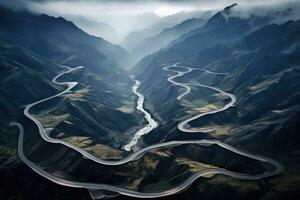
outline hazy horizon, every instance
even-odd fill
[[[114,43],[118,43],[127,36],[130,32],[135,31],[143,30],[157,24],[162,18],[180,13],[186,13],[186,16],[174,16],[173,19],[176,24],[190,17],[187,13],[192,12],[198,12],[212,10],[219,10],[234,3],[238,3],[242,7],[266,7],[264,8],[278,7],[298,1],[293,0],[289,0],[283,3],[278,0],[271,0],[266,2],[262,2],[257,0],[252,1],[248,0],[215,0],[211,1],[207,0],[200,1],[194,0],[186,0],[188,1],[178,0],[173,1],[169,0],[148,0],[144,1],[138,0],[92,0],[88,1],[78,0],[73,1],[67,0],[13,0],[8,2],[3,0],[0,0],[1,4],[18,10],[25,9],[33,12],[46,14],[57,17],[60,16],[72,21],[77,25],[86,31],[97,36],[102,36],[93,31],[84,28],[87,23],[103,23],[107,24],[114,29],[116,33],[110,33],[114,36],[101,35],[106,39]],[[79,18],[84,19],[79,22],[75,19]]]

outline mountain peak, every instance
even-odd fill
[[[239,5],[236,3],[233,4],[224,8],[223,12],[227,13],[225,14],[230,14],[232,10],[232,8],[236,7],[237,6]]]
[[[221,11],[220,11],[213,16],[208,22],[207,25],[212,26],[218,25],[222,24],[226,22],[230,16],[232,12],[232,9],[238,5],[239,4],[235,3],[231,5],[226,7]]]

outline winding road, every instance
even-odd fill
[[[13,126],[17,126],[19,130],[18,153],[22,161],[30,167],[34,171],[43,177],[57,184],[77,188],[84,188],[89,190],[91,195],[97,194],[92,192],[94,190],[105,190],[115,192],[124,195],[133,197],[144,198],[154,198],[166,196],[174,194],[184,190],[188,187],[197,179],[202,176],[209,174],[221,174],[244,180],[257,180],[268,177],[276,175],[282,173],[284,169],[281,164],[274,160],[260,156],[247,153],[243,152],[228,145],[222,143],[216,140],[182,141],[175,141],[154,145],[150,147],[144,149],[138,153],[134,153],[135,157],[139,157],[139,155],[151,150],[172,145],[176,146],[184,144],[199,144],[205,146],[215,144],[241,155],[274,165],[276,170],[270,172],[266,172],[262,174],[258,175],[251,175],[233,172],[224,169],[214,168],[207,168],[199,171],[191,176],[183,182],[177,186],[173,188],[163,192],[159,192],[147,193],[134,191],[110,185],[104,184],[84,182],[79,182],[66,180],[55,176],[47,172],[30,161],[24,154],[23,150],[24,130],[22,125],[13,121],[10,125]],[[98,196],[90,196],[94,199],[98,199]]]
[[[65,90],[53,96],[35,102],[26,106],[23,113],[37,125],[41,136],[46,141],[52,143],[59,143],[71,148],[80,153],[85,157],[101,164],[108,165],[120,165],[138,159],[149,151],[160,148],[188,144],[195,144],[205,146],[213,145],[214,144],[240,155],[248,157],[274,166],[274,170],[265,172],[263,174],[255,175],[244,174],[232,172],[224,169],[208,168],[199,171],[177,186],[169,190],[163,192],[145,193],[129,190],[115,186],[95,183],[78,182],[65,180],[48,173],[26,158],[23,152],[23,144],[24,132],[23,127],[21,124],[14,122],[10,124],[13,126],[17,126],[20,133],[18,147],[18,152],[21,159],[33,170],[42,176],[58,184],[71,187],[84,188],[91,190],[106,190],[133,197],[148,198],[152,198],[165,196],[177,193],[185,189],[193,183],[198,178],[207,174],[221,174],[233,177],[238,179],[253,180],[258,180],[283,173],[284,167],[278,162],[272,159],[261,156],[248,153],[242,151],[216,140],[196,140],[174,141],[162,143],[150,146],[132,153],[128,156],[120,160],[113,161],[109,160],[103,160],[96,157],[83,150],[78,147],[67,142],[49,137],[42,125],[36,118],[29,113],[30,108],[38,104],[62,95],[68,92],[78,84],[77,82],[58,82],[57,79],[63,75],[78,69],[82,68],[82,66],[75,68],[68,68],[68,70],[54,77],[52,81],[57,84],[67,86]],[[227,104],[222,108],[212,111],[194,116],[178,124],[178,129],[184,132],[198,132],[198,130],[192,129],[186,127],[189,122],[205,115],[220,112],[226,110],[235,103],[236,99],[234,95],[225,92],[217,88],[199,84],[177,83],[174,78],[179,77],[194,70],[193,68],[179,66],[175,65],[165,66],[163,70],[175,72],[178,74],[168,78],[168,81],[175,85],[186,88],[185,92],[177,97],[178,101],[191,91],[189,85],[196,85],[214,90],[224,94],[231,98],[231,102]],[[132,89],[138,97],[138,102],[137,109],[143,112],[148,122],[153,120],[150,114],[138,105],[143,106],[144,96],[136,91],[141,82],[137,81],[136,82]],[[187,71],[182,72],[169,68],[180,67],[187,69]],[[225,73],[215,73],[207,70],[203,70],[208,73],[223,74]],[[93,198],[97,198],[93,192],[90,192]]]
[[[164,71],[169,71],[177,73],[177,74],[172,76],[168,78],[168,81],[175,85],[182,87],[186,89],[186,91],[181,94],[177,97],[177,100],[180,100],[191,91],[190,85],[198,86],[210,89],[218,92],[230,98],[230,102],[223,107],[222,108],[203,113],[194,116],[183,121],[178,124],[178,129],[183,132],[187,132],[191,133],[198,132],[202,132],[206,133],[211,132],[215,129],[211,128],[204,128],[206,129],[198,128],[192,128],[187,124],[190,122],[204,116],[224,111],[233,106],[236,101],[236,99],[235,95],[225,92],[218,88],[201,84],[182,83],[174,81],[175,78],[180,77],[195,70],[199,70],[203,71],[207,73],[218,75],[225,75],[229,73],[222,73],[214,72],[207,70],[188,67],[182,66],[178,66],[178,63],[175,64],[163,67]],[[173,69],[169,69],[173,67],[180,68],[188,69],[187,70],[183,72]]]
[[[49,136],[40,121],[34,116],[30,113],[30,109],[35,106],[41,103],[52,99],[60,96],[71,91],[79,82],[58,82],[57,79],[64,75],[72,72],[79,69],[83,68],[83,66],[72,68],[67,67],[66,66],[67,70],[54,77],[52,80],[53,83],[64,86],[67,86],[67,88],[61,92],[52,96],[46,98],[27,105],[24,110],[24,115],[33,121],[37,126],[42,139],[50,143],[61,144],[73,149],[82,154],[84,157],[94,161],[100,164],[109,165],[120,165],[126,163],[135,159],[134,153],[121,160],[112,161],[110,160],[103,160],[72,144],[68,142],[59,139],[55,139]],[[137,105],[137,109],[141,111],[145,116],[145,117],[149,123],[148,125],[138,131],[134,136],[131,142],[125,148],[129,151],[136,143],[139,138],[143,135],[149,132],[154,128],[157,127],[157,123],[151,116],[148,112],[144,110],[143,105],[144,100],[144,96],[137,91],[137,90],[141,82],[136,81],[133,87],[133,91],[138,97]]]

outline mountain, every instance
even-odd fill
[[[198,18],[209,19],[217,11],[213,10],[206,10],[204,11],[200,10],[196,10],[194,11],[183,11],[170,15],[166,16],[161,19],[162,22],[167,22],[175,24],[179,24],[184,21],[190,19],[194,18]]]
[[[138,44],[144,40],[145,38],[154,36],[154,35],[159,33],[160,32],[165,28],[171,27],[175,24],[167,22],[161,22],[161,21],[154,25],[149,28],[137,31],[133,31],[128,34],[121,42],[121,46],[125,48],[126,50],[130,51],[135,48]]]
[[[142,143],[151,144],[183,139],[191,139],[216,138],[234,146],[257,154],[266,155],[277,159],[287,167],[284,175],[269,180],[267,184],[254,191],[255,186],[248,185],[242,193],[253,195],[259,193],[259,197],[252,197],[256,199],[277,199],[288,198],[295,199],[299,194],[299,187],[295,186],[293,182],[299,179],[299,146],[300,138],[298,134],[299,130],[300,98],[299,88],[300,64],[299,54],[300,48],[300,21],[288,21],[282,24],[273,24],[274,16],[257,16],[253,15],[248,18],[241,18],[231,14],[233,5],[214,15],[203,27],[191,31],[171,43],[165,48],[145,58],[132,69],[138,79],[143,81],[141,88],[147,100],[147,107],[160,122],[161,127],[145,136]],[[225,96],[207,88],[195,86],[191,86],[191,92],[178,102],[176,98],[185,91],[182,87],[169,83],[167,78],[177,74],[163,70],[163,66],[175,63],[180,63],[177,65],[195,68],[195,70],[173,80],[180,82],[194,84],[201,84],[219,88],[224,91],[236,95],[237,101],[234,106],[221,113],[207,115],[191,122],[191,127],[213,127],[214,131],[210,133],[183,133],[177,129],[178,123],[199,113],[220,108],[229,101]],[[231,185],[232,178],[221,178],[205,182],[199,181],[200,186],[195,186],[187,193],[178,195],[178,199],[195,197],[207,192],[203,199],[220,199],[224,195],[229,198],[242,198],[234,195],[232,191],[243,190],[238,186]],[[217,75],[210,73],[206,73],[201,69],[225,73]],[[222,195],[214,194],[222,188]],[[186,71],[186,69],[177,68],[181,71]],[[237,181],[236,185],[244,183]]]
[[[170,42],[170,44],[163,49],[153,54],[148,56],[143,59],[134,67],[133,72],[136,68],[137,73],[143,73],[144,70],[149,70],[149,68],[156,67],[158,63],[163,63],[176,62],[182,60],[188,60],[192,57],[196,55],[204,49],[215,45],[219,43],[230,41],[240,37],[265,24],[266,24],[272,20],[269,16],[252,16],[248,18],[240,18],[237,16],[231,15],[232,9],[236,4],[230,6],[219,12],[209,19],[207,23],[201,27],[193,30]]]
[[[75,59],[80,59],[80,50],[83,48],[89,49],[98,54],[102,54],[117,63],[122,67],[126,68],[130,59],[128,53],[119,46],[114,45],[101,38],[89,35],[70,22],[61,17],[57,18],[44,15],[35,15],[24,11],[22,12],[13,12],[5,8],[1,8],[0,26],[1,24],[0,33],[1,38],[10,40],[24,47],[53,61],[62,63],[66,60]]]
[[[59,199],[89,199],[88,191],[70,188],[57,185],[44,178],[39,176],[21,161],[16,149],[19,135],[18,130],[8,126],[9,122],[13,120],[22,122],[25,131],[24,136],[24,153],[28,159],[45,171],[59,178],[71,181],[94,182],[114,185],[135,191],[150,192],[172,187],[176,183],[182,181],[195,172],[189,170],[190,166],[199,169],[207,167],[219,167],[238,172],[260,173],[264,169],[264,165],[250,159],[238,159],[239,162],[232,161],[228,163],[223,160],[235,160],[235,155],[231,152],[213,145],[207,148],[197,146],[187,147],[183,146],[154,150],[135,160],[118,166],[103,165],[87,159],[79,153],[63,145],[46,142],[41,138],[35,125],[22,114],[24,105],[60,92],[65,88],[52,83],[51,79],[65,68],[19,47],[7,41],[1,40],[0,45],[1,78],[0,103],[1,112],[0,131],[0,158],[1,198],[6,199],[17,197],[23,199],[40,199],[44,194],[46,199],[53,199],[59,195]],[[52,137],[68,141],[102,158],[118,159],[123,155],[119,149],[126,138],[125,130],[130,125],[136,125],[142,117],[137,113],[133,113],[134,107],[130,93],[126,88],[128,84],[123,83],[128,79],[119,74],[109,74],[95,73],[86,67],[59,78],[59,81],[79,81],[78,85],[69,93],[64,94],[62,98],[57,98],[36,106],[31,112],[39,119],[45,128],[50,127],[55,129],[48,133]],[[90,190],[92,194],[101,196],[101,191]],[[238,169],[242,162],[246,167]],[[32,193],[32,186],[37,190]],[[172,182],[175,174],[176,182]],[[222,160],[217,156],[222,154]]]
[[[185,21],[173,27],[165,29],[158,34],[154,36],[147,38],[146,38],[135,47],[132,51],[132,53],[135,59],[138,60],[145,56],[154,52],[162,48],[168,44],[170,42],[178,38],[184,34],[192,30],[200,27],[205,24],[206,20],[201,18],[194,18],[186,20]]]
[[[180,24],[181,23],[186,20],[196,18],[208,19],[213,13],[215,11],[194,11],[184,12],[185,11],[181,12],[170,15],[163,17],[156,23],[149,28],[143,29],[144,30],[130,32],[127,36],[121,43],[122,46],[129,51],[136,49],[138,45],[144,41],[145,39],[154,37],[164,30],[167,32],[170,31],[171,33],[173,27]],[[188,22],[185,26],[187,26],[186,28],[188,28]]]
[[[142,82],[138,90],[145,97],[145,108],[160,125],[142,138],[137,145],[142,148],[150,145],[179,140],[196,140],[209,141],[204,145],[191,144],[173,145],[144,152],[132,160],[119,165],[100,164],[80,153],[64,145],[45,141],[41,136],[35,123],[23,114],[25,105],[60,93],[60,95],[39,103],[31,108],[29,112],[46,128],[45,134],[58,140],[68,142],[97,157],[111,161],[120,160],[131,153],[121,150],[136,131],[145,125],[144,117],[136,108],[137,97],[132,91],[133,81],[128,71],[122,69],[115,55],[119,48],[100,38],[88,35],[65,19],[8,10],[0,12],[0,176],[0,199],[47,200],[58,199],[62,200],[77,199],[83,200],[94,198],[135,199],[105,190],[120,188],[123,195],[126,190],[145,193],[149,197],[153,193],[177,190],[176,186],[202,171],[215,169],[215,172],[206,173],[185,190],[177,194],[159,199],[226,199],[295,200],[299,199],[300,161],[300,138],[299,134],[300,98],[300,20],[274,23],[274,15],[260,16],[252,15],[246,18],[233,15],[235,4],[215,14],[205,25],[187,32],[157,52],[142,59],[132,70],[136,78]],[[193,116],[209,112],[212,112],[190,122],[186,128],[199,127],[211,131],[195,132],[186,132],[178,128],[179,123]],[[95,184],[86,190],[62,186],[54,183],[72,184],[72,182],[104,184],[101,189],[95,189]],[[284,167],[284,173],[270,177],[263,177],[274,170],[277,159]],[[69,86],[77,84],[72,90],[62,94],[67,87],[56,83],[52,78],[65,72],[56,82],[71,82]],[[19,137],[19,129],[9,126],[10,121],[19,121],[24,127],[24,137]],[[241,154],[218,145],[217,140],[245,152]],[[173,80],[189,87],[190,91],[177,84],[170,83],[173,75]],[[274,165],[259,155],[274,159]],[[31,163],[24,163],[24,155]],[[175,63],[172,72],[168,66]],[[248,152],[258,159],[246,156]],[[33,165],[41,169],[32,171]],[[44,177],[37,175],[42,170]],[[187,91],[181,99],[177,97]],[[223,170],[226,175],[217,173]]]
[[[59,98],[44,103],[40,108],[33,111],[45,127],[55,124],[56,129],[52,132],[58,131],[60,135],[82,136],[85,131],[92,138],[103,144],[110,145],[116,148],[121,148],[122,144],[118,142],[114,143],[114,139],[120,137],[129,137],[142,122],[138,118],[141,114],[134,109],[135,101],[135,94],[130,90],[134,83],[129,74],[117,64],[117,55],[126,51],[100,38],[88,35],[73,24],[62,18],[55,18],[44,15],[34,15],[30,13],[5,10],[1,12],[0,25],[0,37],[3,42],[1,49],[2,56],[1,81],[2,90],[1,92],[2,106],[18,111],[26,104],[60,91],[62,88],[50,80],[60,72],[66,70],[63,66],[73,67],[84,66],[83,68],[64,76],[64,80],[76,80],[78,84],[73,94],[65,95],[63,99]],[[11,97],[15,98],[5,106]],[[124,122],[115,125],[120,120]],[[49,121],[52,117],[55,122]],[[78,130],[75,135],[74,130]]]
[[[74,16],[66,16],[66,20],[67,19],[71,21],[77,26],[81,29],[90,34],[96,36],[104,38],[106,40],[114,43],[119,40],[119,38],[118,34],[114,28],[110,25],[106,23],[97,22],[86,18],[81,16],[80,17]]]
[[[57,94],[65,90],[67,86],[58,85],[52,81],[54,77],[73,68],[75,69],[59,78],[57,82],[72,81],[79,82],[71,91],[52,99],[38,104],[30,109],[29,113],[36,117],[45,128],[52,127],[46,132],[53,138],[58,138],[69,142],[76,146],[80,146],[90,153],[100,156],[108,156],[117,155],[125,144],[129,141],[133,133],[144,124],[143,115],[135,110],[136,95],[130,90],[134,83],[129,74],[117,64],[116,55],[126,53],[123,49],[104,40],[87,34],[71,23],[62,18],[55,18],[45,15],[37,15],[26,12],[19,12],[1,8],[0,27],[0,109],[0,177],[1,199],[14,199],[16,195],[26,199],[38,199],[42,196],[40,192],[34,193],[27,186],[32,184],[38,186],[38,190],[46,192],[43,188],[50,189],[46,199],[53,199],[56,194],[69,189],[62,188],[35,174],[21,161],[18,155],[17,146],[19,134],[16,129],[9,126],[9,122],[16,121],[21,122],[25,127],[24,151],[27,156],[35,154],[37,159],[46,156],[51,159],[68,158],[71,154],[70,149],[62,145],[49,147],[41,137],[37,126],[23,114],[26,105]],[[51,152],[51,148],[59,151],[50,156],[40,152]],[[80,159],[84,160],[81,154],[77,154],[74,161]],[[14,188],[17,183],[21,190]],[[88,197],[87,192],[80,195]],[[83,66],[83,68],[74,68],[78,66]],[[63,163],[60,167],[66,167]],[[74,195],[70,193],[68,198]]]

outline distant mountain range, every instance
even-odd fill
[[[110,25],[106,23],[102,23],[91,20],[81,16],[82,17],[74,16],[66,16],[67,19],[71,21],[81,29],[90,34],[96,36],[104,38],[104,39],[114,43],[119,40],[119,38],[118,34],[114,28]]]
[[[158,23],[144,30],[131,32],[120,44],[132,53],[136,60],[137,60],[148,54],[149,54],[163,47],[171,41],[179,37],[184,33],[188,32],[193,29],[201,26],[213,13],[213,11],[208,11],[204,12],[198,11],[192,11],[188,12],[182,12],[161,18]]]
[[[131,51],[140,43],[145,39],[148,37],[151,37],[160,32],[164,29],[167,28],[174,26],[174,23],[162,21],[154,25],[149,28],[138,31],[134,31],[129,33],[121,42],[120,44],[129,51]]]
[[[206,19],[199,18],[197,19],[194,18],[186,20],[185,21],[173,27],[165,29],[163,31],[156,35],[145,39],[134,48],[131,52],[133,57],[137,60],[138,60],[149,54],[150,54],[164,47],[170,42],[178,38],[184,34],[192,30],[200,27],[205,24],[206,20]]]

